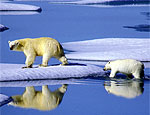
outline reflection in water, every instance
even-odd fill
[[[25,92],[21,95],[12,96],[12,97],[14,101],[8,104],[11,105],[24,108],[31,108],[41,110],[50,110],[54,109],[60,104],[67,89],[67,85],[65,84],[66,85],[62,85],[61,87],[54,91],[53,92],[49,90],[47,85],[43,86],[42,87],[42,91],[36,91],[33,86],[27,87],[26,88]]]
[[[149,19],[150,21],[150,12],[141,12],[141,14],[146,16],[148,21]]]
[[[29,15],[40,14],[40,12],[36,11],[0,11],[0,15]]]
[[[2,32],[9,29],[10,28],[3,26],[5,25],[0,24],[0,32]]]
[[[113,81],[109,81],[105,82],[104,86],[107,92],[113,94],[117,96],[120,96],[126,98],[134,98],[141,95],[143,93],[144,89],[143,87],[144,85],[143,81],[136,81],[130,80],[126,80],[122,82]]]
[[[146,32],[150,32],[150,25],[146,24],[140,24],[142,25],[129,26],[124,26],[124,28],[129,28],[137,30],[135,31]]]

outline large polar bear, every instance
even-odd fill
[[[43,111],[55,109],[61,102],[63,98],[65,91],[66,93],[67,87],[68,85],[65,84],[63,85],[59,88],[52,92],[53,91],[50,91],[47,85],[43,86],[42,87],[42,91],[36,91],[34,87],[33,86],[27,87],[26,88],[25,92],[21,95],[12,96],[13,101],[8,104],[14,106],[15,106],[23,108],[30,108],[34,109],[43,110]]]
[[[25,61],[26,67],[22,67],[25,68],[31,68],[36,56],[43,56],[42,63],[40,66],[46,67],[48,65],[48,61],[51,57],[55,57],[56,58],[63,63],[61,64],[63,65],[68,64],[68,62],[65,56],[64,51],[62,47],[58,41],[52,38],[46,37],[40,37],[42,38],[31,39],[29,38],[16,40],[14,41],[9,41],[9,44],[10,50],[19,51],[23,51],[26,57],[26,63]]]
[[[144,69],[143,71],[144,67],[144,64],[139,61],[131,59],[125,59],[121,60],[109,61],[105,66],[103,70],[105,71],[107,70],[111,70],[110,76],[108,77],[115,77],[116,73],[122,73],[130,77],[132,74],[135,78],[139,79],[143,77],[144,75]]]

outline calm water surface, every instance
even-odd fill
[[[74,5],[50,4],[47,2],[12,2],[15,3],[23,3],[36,5],[42,7],[42,12],[31,15],[24,15],[29,12],[25,12],[21,15],[17,15],[17,11],[15,15],[6,15],[9,12],[3,12],[5,15],[1,15],[1,23],[6,26],[10,28],[4,32],[0,33],[1,53],[0,63],[24,63],[25,58],[23,53],[13,52],[9,51],[8,45],[7,41],[12,40],[29,37],[31,38],[36,37],[48,36],[52,37],[56,39],[60,42],[80,41],[99,38],[108,38],[112,37],[123,38],[138,38],[140,39],[145,38],[149,38],[149,6],[133,7],[101,7],[91,7]],[[52,110],[45,111],[41,111],[37,109],[23,109],[23,108],[5,105],[0,108],[1,112],[1,115],[11,115],[9,114],[18,115],[25,115],[36,114],[38,115],[43,114],[60,115],[64,114],[69,115],[111,115],[109,114],[118,115],[150,115],[149,106],[150,102],[149,97],[150,90],[149,87],[150,85],[149,80],[140,81],[130,80],[126,80],[122,79],[120,80],[98,79],[100,78],[90,79],[86,79],[76,80],[67,86],[67,90],[62,98],[62,101],[59,100],[60,104],[57,104],[56,108]],[[4,94],[9,96],[22,95],[26,87],[1,87],[0,92]],[[61,85],[57,85],[47,84],[50,90],[53,91],[62,86]],[[52,59],[49,64],[59,63],[56,59]],[[42,58],[37,58],[34,64],[39,64]],[[36,86],[35,89],[39,91],[42,89],[42,86]],[[146,73],[150,73],[149,69],[145,69]]]

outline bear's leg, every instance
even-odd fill
[[[42,64],[38,65],[41,67],[47,67],[48,66],[48,62],[51,57],[52,56],[48,54],[44,54],[42,60]]]
[[[27,89],[26,90],[25,93],[34,94],[35,94],[35,90],[34,86],[29,86],[25,88]]]
[[[26,63],[25,61],[26,66],[24,67],[21,68],[32,68],[32,64],[33,64],[36,56],[34,55],[30,55],[26,57]]]
[[[66,57],[64,56],[61,57],[57,59],[63,63],[60,65],[67,65],[68,63],[68,61]]]
[[[115,77],[115,76],[117,72],[112,70],[111,71],[109,78],[110,77]]]
[[[45,95],[50,96],[51,91],[49,89],[47,85],[43,85],[42,88],[42,94]]]
[[[24,102],[31,104],[29,103],[33,103],[32,102],[35,97],[36,93],[34,86],[28,86],[30,87],[26,87],[26,89],[22,97],[24,98],[22,99],[26,101]]]

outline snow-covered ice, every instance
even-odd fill
[[[22,69],[21,67],[25,65],[17,64],[0,64],[0,81],[21,81],[38,80],[52,80],[72,78],[77,78],[86,77],[97,74],[102,75],[106,74],[105,73],[103,70],[103,68],[97,66],[91,65],[75,64],[64,66],[53,66],[37,68]]]
[[[55,80],[73,78],[79,78],[93,76],[97,75],[102,76],[106,74],[100,66],[104,66],[104,63],[102,65],[96,62],[106,62],[105,63],[109,60],[124,59],[130,58],[132,59],[136,59],[142,61],[144,61],[148,64],[145,64],[147,69],[149,68],[150,64],[146,62],[146,61],[150,62],[150,48],[149,43],[150,45],[150,39],[139,39],[119,38],[106,38],[104,39],[99,39],[83,41],[73,42],[64,43],[62,44],[64,48],[66,51],[66,55],[69,60],[76,60],[87,61],[83,64],[80,63],[80,62],[72,64],[65,66],[60,66],[56,65],[43,68],[39,68],[35,65],[34,64],[34,68],[24,69],[20,69],[25,65],[19,64],[5,64],[1,63],[0,66],[0,81],[19,81],[40,80]],[[94,65],[93,63],[89,63],[93,61],[95,61]]]
[[[120,59],[125,59],[129,58],[134,59],[141,61],[150,61],[150,43],[150,39],[146,39],[142,38],[143,39],[125,38],[107,38],[103,39],[98,39],[83,41],[76,42],[72,42],[64,43],[63,46],[65,50],[70,51],[66,55],[68,59],[85,60],[95,60],[104,61]]]
[[[8,29],[9,29],[9,28],[1,24],[0,25],[0,32],[2,32]]]
[[[0,107],[12,101],[12,98],[7,96],[3,94],[0,94]]]
[[[41,11],[41,8],[37,6],[30,5],[20,4],[6,3],[0,3],[0,11]]]

